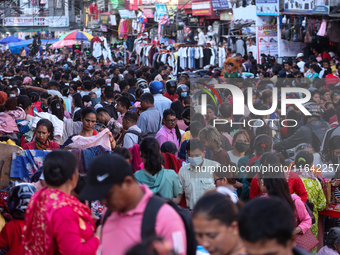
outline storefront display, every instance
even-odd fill
[[[329,13],[329,0],[303,0],[305,1],[297,0],[285,0],[284,3],[284,12],[291,13],[304,13],[315,14],[328,15]]]
[[[259,16],[278,16],[279,14],[279,0],[256,0],[256,14]]]
[[[257,20],[257,34],[256,32],[258,54],[257,59],[260,60],[261,58],[261,54],[269,54],[272,56],[278,56],[278,39],[277,22],[277,18],[275,17],[258,17]]]

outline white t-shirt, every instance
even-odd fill
[[[57,95],[59,98],[62,98],[62,94],[58,91],[54,90],[47,90],[48,94],[52,95],[53,96]]]
[[[303,73],[304,73],[304,69],[305,63],[304,61],[301,61],[297,63],[297,65],[300,69],[300,72]]]
[[[232,162],[236,164],[237,167],[238,163],[238,162],[241,157],[237,157],[232,154],[232,151],[228,151],[227,154],[228,152],[231,162]]]

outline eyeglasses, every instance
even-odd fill
[[[178,119],[176,118],[177,119],[169,120],[164,120],[170,123],[176,123]]]
[[[216,186],[216,182],[219,180],[223,180],[225,178],[218,178],[214,179],[214,183]]]

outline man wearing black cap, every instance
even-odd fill
[[[102,231],[102,255],[124,255],[127,250],[134,245],[142,242],[141,229],[144,212],[149,201],[153,194],[151,190],[145,185],[138,185],[135,180],[133,171],[131,166],[126,162],[124,158],[118,155],[102,154],[94,159],[90,164],[88,170],[87,184],[80,195],[78,199],[87,200],[100,200],[101,204],[106,206],[111,213],[106,219]],[[175,251],[180,255],[186,254],[186,236],[184,223],[175,210],[167,204],[163,204],[159,210],[156,217],[155,231],[157,236],[161,237],[171,242]],[[103,215],[107,214],[104,211]]]

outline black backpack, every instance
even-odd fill
[[[197,246],[197,242],[194,231],[192,220],[190,215],[188,211],[177,206],[174,202],[170,200],[166,200],[162,198],[157,196],[150,197],[150,199],[145,209],[143,216],[142,223],[141,235],[143,241],[147,240],[152,237],[155,237],[156,235],[155,231],[156,217],[160,208],[166,203],[172,207],[180,216],[185,226],[187,245],[187,250],[186,255],[196,255]],[[110,212],[107,210],[104,216],[102,225],[104,225],[106,219],[110,216]]]
[[[329,128],[325,121],[325,125],[324,125],[320,128],[318,125],[318,129],[313,129],[312,126],[308,126],[312,132],[313,139],[312,142],[312,146],[316,152],[319,152],[322,144],[323,139],[325,135]]]
[[[102,102],[103,108],[107,110],[111,118],[114,118],[116,120],[118,119],[118,115],[117,111],[115,107],[115,103],[107,104],[109,103],[103,103]]]
[[[142,131],[141,133],[135,130],[130,130],[128,131],[124,134],[130,133],[134,134],[138,136],[138,144],[140,144],[144,138],[145,138],[149,135],[147,133]]]

